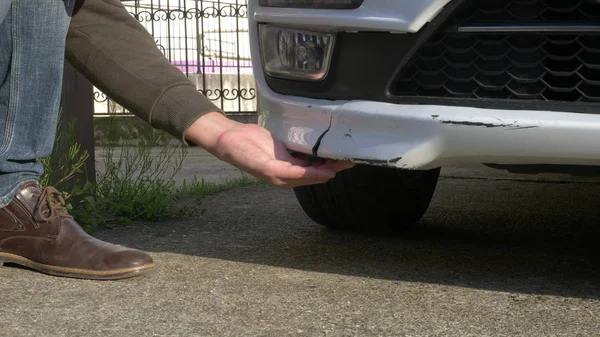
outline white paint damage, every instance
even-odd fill
[[[360,163],[410,169],[426,169],[454,164],[475,163],[518,164],[562,164],[595,165],[600,164],[600,115],[568,113],[546,111],[520,111],[425,105],[404,105],[364,101],[331,102],[294,97],[275,97],[267,95],[268,114],[262,116],[261,123],[269,129],[292,150],[325,158],[349,160]]]

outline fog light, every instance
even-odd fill
[[[267,25],[260,25],[261,51],[264,69],[269,76],[310,81],[318,81],[323,79],[327,74],[331,57],[334,41],[334,35],[329,33],[304,31],[284,28]]]
[[[260,0],[260,5],[266,7],[276,7],[299,8],[306,8],[329,9],[355,9],[359,7],[363,2],[363,0]]]

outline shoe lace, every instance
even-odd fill
[[[47,187],[43,189],[38,202],[36,213],[36,217],[41,220],[46,222],[50,221],[57,216],[71,217],[68,212],[66,208],[66,202],[62,194],[57,190],[53,187]]]

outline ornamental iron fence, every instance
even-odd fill
[[[173,66],[177,67],[195,84],[198,91],[207,97],[222,109],[229,113],[256,113],[256,92],[250,55],[247,13],[248,7],[247,0],[221,0],[215,1],[193,0],[140,0],[128,1],[122,0],[129,13],[143,25],[154,38],[157,46]],[[94,87],[95,115],[118,114],[128,114],[127,110],[113,101],[98,89]]]

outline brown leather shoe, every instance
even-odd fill
[[[29,183],[21,190],[7,207],[0,209],[0,266],[6,263],[12,263],[32,268],[41,272],[58,276],[92,279],[119,279],[135,276],[149,271],[155,267],[152,258],[145,252],[107,243],[94,238],[85,233],[64,207],[65,201],[58,191],[51,187],[42,190],[33,183]]]

